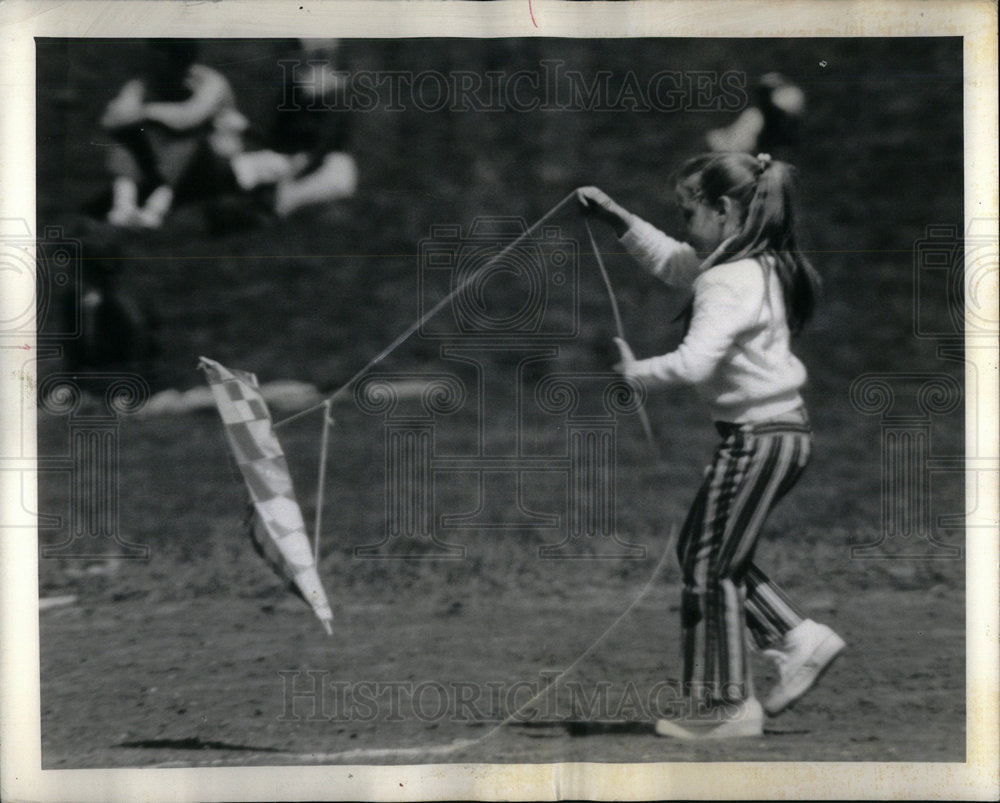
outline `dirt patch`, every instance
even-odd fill
[[[648,595],[587,659],[511,723],[495,727],[594,643],[639,590],[624,585],[593,590],[579,589],[532,600],[520,595],[468,598],[442,606],[443,597],[380,602],[376,599],[343,601],[334,637],[327,639],[309,613],[292,599],[268,603],[217,597],[151,606],[140,600],[56,609],[41,614],[41,649],[43,764],[45,768],[164,766],[270,765],[309,763],[393,764],[458,762],[515,763],[570,761],[964,761],[965,746],[964,601],[954,595],[875,590],[815,601],[809,612],[844,634],[850,648],[816,689],[793,709],[769,722],[765,737],[713,745],[683,745],[653,736],[647,705],[651,689],[680,674],[675,622],[679,589],[661,586]],[[771,681],[766,667],[759,663],[762,688]]]

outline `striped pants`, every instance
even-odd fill
[[[777,586],[751,561],[763,523],[773,506],[792,487],[807,464],[810,454],[811,434],[807,424],[766,422],[756,424],[715,424],[723,437],[680,534],[677,549],[684,580],[681,615],[683,632],[684,682],[688,694],[702,701],[736,702],[752,694],[752,684],[746,652],[748,631],[760,648],[771,646],[804,618]]]

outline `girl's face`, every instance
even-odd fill
[[[701,196],[699,175],[695,174],[682,181],[677,188],[677,202],[686,222],[688,239],[698,251],[714,251],[729,235],[728,218],[723,209],[712,207]]]

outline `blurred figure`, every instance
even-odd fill
[[[227,162],[243,149],[242,135],[249,123],[236,108],[234,94],[227,80],[218,72],[196,62],[197,43],[187,40],[152,41],[148,46],[147,66],[142,76],[126,83],[104,112],[100,123],[116,140],[109,157],[109,169],[113,176],[111,207],[106,219],[114,225],[158,228],[176,200],[196,198],[234,186]]]
[[[79,337],[67,341],[65,348],[65,369],[71,372],[86,371],[94,369],[131,371],[145,375],[149,374],[151,361],[158,353],[158,318],[148,304],[141,303],[120,288],[119,278],[124,260],[120,245],[112,239],[90,237],[83,240],[83,257],[79,292],[66,295],[61,315],[66,319],[65,331],[79,330]]]
[[[274,187],[273,209],[277,215],[284,217],[304,206],[330,202],[353,196],[357,183],[357,170],[354,157],[346,151],[350,121],[346,99],[346,78],[343,72],[338,41],[330,39],[301,39],[297,49],[298,63],[286,70],[277,112],[268,148],[239,154],[232,159],[232,170],[241,189],[251,191],[259,187]]]
[[[780,153],[783,148],[791,148],[796,144],[805,110],[805,92],[778,72],[770,72],[761,77],[755,91],[755,105],[748,108],[730,126],[709,131],[705,138],[710,150],[718,152],[741,152],[754,153],[761,151]]]

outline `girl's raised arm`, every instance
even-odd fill
[[[690,244],[676,240],[637,216],[632,215],[630,228],[619,237],[629,254],[647,271],[669,285],[677,287],[690,288],[700,273],[702,261]]]
[[[689,288],[699,274],[701,262],[693,247],[670,237],[622,207],[597,187],[582,187],[577,190],[577,199],[583,214],[605,222],[613,229],[628,251],[648,272],[670,285]]]

